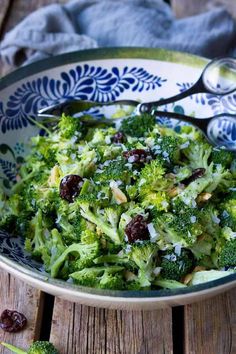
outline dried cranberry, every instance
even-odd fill
[[[128,242],[131,243],[133,243],[138,240],[148,240],[149,238],[149,233],[147,225],[147,223],[142,215],[137,215],[126,225],[125,232],[128,238]]]
[[[124,143],[125,143],[127,139],[126,138],[125,134],[121,132],[117,132],[111,139],[113,143],[119,144]]]
[[[183,180],[183,182],[186,186],[187,185],[192,182],[199,178],[200,178],[205,174],[206,170],[205,168],[196,168],[198,169],[194,169],[191,176]]]
[[[78,175],[74,175],[73,174],[63,177],[60,183],[60,197],[68,201],[69,202],[73,202],[76,196],[78,196],[81,190],[83,183],[83,178]]]
[[[146,150],[140,149],[136,149],[132,150],[123,152],[123,156],[129,161],[127,162],[133,163],[142,164],[150,162],[152,160],[152,156],[150,152]]]
[[[26,318],[23,314],[16,311],[12,311],[7,309],[3,311],[0,318],[0,326],[4,331],[9,332],[17,332],[24,328],[27,323],[27,319]]]

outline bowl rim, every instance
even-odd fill
[[[32,75],[54,68],[64,65],[71,64],[77,62],[99,60],[122,59],[140,59],[164,61],[175,63],[185,64],[194,67],[202,67],[208,63],[210,59],[193,54],[172,50],[168,50],[160,48],[132,47],[112,47],[106,48],[103,47],[99,48],[75,51],[48,57],[18,68],[4,76],[0,78],[0,90],[1,90],[14,83]]]
[[[76,296],[82,295],[82,297],[87,295],[94,299],[103,301],[105,298],[116,301],[125,301],[132,302],[136,299],[144,301],[158,301],[166,299],[174,300],[175,298],[200,295],[234,283],[236,280],[236,273],[221,278],[197,285],[174,289],[148,290],[133,291],[131,290],[124,290],[120,291],[116,290],[106,290],[84,287],[69,283],[62,280],[52,278],[48,275],[46,275],[25,265],[23,266],[12,260],[0,253],[0,267],[12,273],[17,273],[18,278],[23,278],[27,280],[32,280],[35,286],[45,288],[46,283],[49,290],[53,289],[61,293],[72,293]],[[47,58],[35,62],[17,69],[10,73],[0,79],[0,91],[17,82],[23,79],[44,71],[69,64],[86,61],[120,59],[138,59],[164,61],[183,64],[193,67],[201,68],[205,66],[209,59],[192,54],[158,48],[130,47],[114,47],[112,48],[101,48],[70,52]]]

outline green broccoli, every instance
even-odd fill
[[[116,290],[117,289],[117,285],[120,286],[122,285],[122,279],[119,275],[124,269],[124,267],[118,266],[104,266],[102,267],[97,267],[85,268],[79,271],[73,272],[75,273],[70,274],[70,276],[74,281],[77,284],[90,287],[105,288],[107,283],[111,290],[113,286]]]
[[[231,151],[229,151],[222,147],[214,147],[212,150],[210,157],[211,161],[215,164],[217,165],[220,164],[225,168],[230,168],[231,165],[235,157],[234,153]]]
[[[164,240],[165,243],[169,243],[173,244],[180,243],[182,247],[189,247],[195,243],[198,236],[202,234],[202,227],[199,220],[198,210],[193,208],[189,208],[185,207],[184,210],[180,210],[174,214],[170,212],[166,213],[162,213],[160,212],[156,214],[153,220],[156,229],[160,235]]]
[[[182,248],[178,255],[174,249],[173,249],[163,252],[160,263],[161,271],[160,275],[164,279],[169,279],[179,281],[187,274],[193,270],[194,266],[194,258],[190,251]]]
[[[176,136],[163,136],[157,138],[153,147],[152,150],[157,159],[161,160],[164,164],[165,166],[169,166],[169,164],[175,164],[179,162],[180,158],[180,147],[182,143],[182,139]]]
[[[59,150],[56,157],[61,171],[63,175],[76,174],[82,177],[91,177],[98,166],[96,165],[98,158],[95,149],[91,149],[87,146],[86,145],[80,154],[76,153],[69,154],[66,148],[64,151]]]
[[[61,136],[66,139],[70,139],[74,137],[78,137],[79,138],[84,135],[86,131],[84,126],[80,119],[75,117],[68,116],[64,114],[63,114],[58,124],[58,128]]]
[[[224,226],[230,227],[233,231],[236,231],[236,192],[232,192],[228,194],[228,195],[220,205],[220,213],[221,225]]]
[[[107,236],[110,240],[116,244],[121,244],[122,242],[121,236],[118,228],[120,217],[122,213],[122,209],[120,205],[116,205],[109,207],[102,208],[96,205],[96,199],[91,198],[91,195],[86,197],[81,197],[77,198],[76,202],[80,207],[80,212],[83,217],[90,222],[96,225],[99,230]]]
[[[19,354],[59,354],[58,350],[56,349],[52,343],[45,341],[37,341],[33,343],[32,343],[30,347],[27,351],[25,351],[10,344],[3,342],[1,342],[2,345],[14,353]]]
[[[143,115],[132,116],[122,120],[120,131],[130,136],[139,138],[144,136],[151,132],[156,122],[156,118],[152,115],[148,114],[141,114]]]
[[[184,154],[188,160],[188,163],[192,169],[203,168],[207,170],[210,164],[209,162],[209,158],[212,152],[212,148],[209,144],[204,141],[205,142],[197,142],[199,143],[194,142],[190,142],[190,144],[186,148],[182,150]]]
[[[76,242],[80,241],[81,233],[86,230],[87,227],[85,219],[81,216],[79,206],[75,203],[69,203],[69,205],[66,201],[62,200],[61,200],[59,206],[58,204],[57,215],[56,224],[58,228],[61,232],[66,243]]]
[[[231,239],[233,240],[226,241],[226,242],[222,248],[220,253],[219,256],[219,266],[222,267],[236,267],[236,239]]]
[[[126,286],[124,278],[120,273],[112,274],[107,268],[103,274],[100,280],[99,284],[99,288],[104,289],[117,290],[121,290],[125,289]]]
[[[80,243],[72,244],[64,250],[64,251],[55,261],[53,265],[52,263],[51,270],[51,275],[53,278],[57,277],[61,269],[70,256],[73,257],[73,258],[75,262],[73,262],[73,268],[80,270],[80,269],[91,266],[93,262],[93,259],[97,258],[99,255],[100,251],[100,247],[99,242],[95,242],[92,244],[84,244]]]
[[[117,159],[113,160],[109,160],[104,163],[95,173],[93,177],[94,182],[107,183],[109,184],[112,180],[116,181],[120,181],[126,184],[130,184],[131,179],[132,175],[132,171],[127,167],[127,161],[122,157],[118,157]]]
[[[87,223],[87,229],[83,230],[81,233],[81,243],[86,244],[91,244],[97,241],[98,241],[99,237],[99,236],[94,230],[90,229],[88,229],[88,228],[90,225],[89,226],[87,222],[86,225]]]
[[[173,179],[170,179],[165,176],[165,169],[162,164],[158,160],[154,160],[149,164],[145,165],[145,167],[141,170],[140,177],[137,183],[139,194],[140,199],[143,207],[153,206],[160,210],[167,210],[169,205],[169,201],[168,190],[173,187]]]
[[[188,286],[178,281],[170,279],[166,279],[158,278],[152,283],[158,287],[164,288],[166,289],[170,289],[185,288]]]
[[[156,244],[149,242],[144,242],[142,243],[133,245],[128,254],[129,259],[135,263],[138,269],[138,280],[140,284],[141,288],[146,287],[150,287],[151,283],[154,278],[154,274],[153,272],[156,266],[157,259],[158,247]]]

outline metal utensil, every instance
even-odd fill
[[[40,109],[37,114],[41,117],[56,116],[60,117],[62,113],[70,114],[72,115],[78,112],[84,111],[96,106],[115,105],[113,104],[136,106],[135,114],[145,113],[152,113],[153,108],[159,107],[171,103],[178,101],[184,98],[197,93],[209,93],[217,95],[226,95],[236,90],[236,58],[224,57],[215,59],[209,62],[204,69],[200,77],[195,84],[185,91],[173,96],[155,101],[145,103],[141,103],[137,101],[128,99],[124,100],[118,100],[110,102],[96,102],[76,100],[67,100],[64,102]]]
[[[63,113],[74,116],[77,112],[82,112],[94,107],[114,105],[127,105],[136,107],[132,114],[150,113],[158,117],[165,117],[172,118],[191,123],[202,131],[210,143],[214,145],[220,145],[213,133],[213,125],[220,120],[223,121],[227,121],[236,124],[236,115],[226,114],[227,113],[205,118],[197,118],[172,112],[159,111],[158,108],[164,105],[175,102],[196,93],[209,93],[217,95],[226,95],[236,90],[236,59],[229,57],[218,58],[209,62],[204,69],[200,77],[195,84],[188,89],[181,93],[165,99],[144,103],[140,103],[134,100],[118,100],[110,102],[98,102],[75,100],[70,100],[41,109],[38,112],[38,116],[41,118],[51,119],[60,118]],[[123,119],[128,117],[123,117],[114,121],[107,119],[98,119],[94,118],[89,120],[86,117],[86,122],[91,125],[96,122],[103,123],[110,125],[119,125]],[[226,149],[232,150],[236,150],[236,144],[231,143]]]

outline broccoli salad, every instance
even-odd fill
[[[102,289],[127,290],[170,289],[183,287],[209,281],[235,272],[236,262],[236,160],[234,154],[223,148],[214,148],[209,145],[201,133],[192,126],[183,126],[175,130],[158,125],[152,115],[144,115],[127,117],[117,128],[102,125],[90,126],[82,123],[80,119],[63,115],[57,124],[45,127],[45,134],[31,138],[30,153],[18,171],[17,182],[13,187],[10,196],[0,195],[0,228],[25,239],[25,250],[43,263],[44,270],[54,278],[62,279],[80,285]]]

